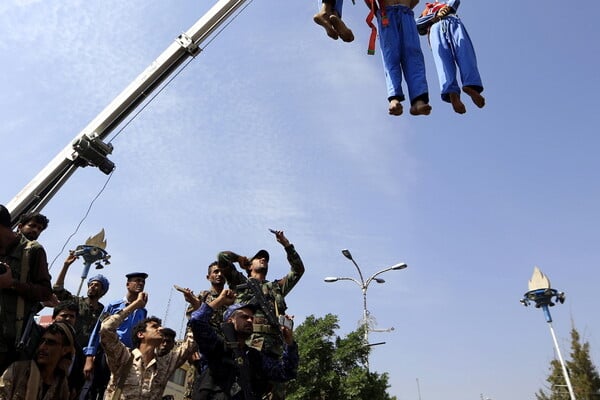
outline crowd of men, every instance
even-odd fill
[[[11,215],[5,206],[0,206],[0,400],[75,400],[162,399],[170,375],[185,363],[189,363],[185,397],[197,400],[232,400],[285,399],[285,383],[296,376],[299,358],[285,299],[304,273],[304,265],[294,247],[281,231],[272,231],[285,250],[291,269],[282,279],[267,281],[270,253],[261,249],[251,258],[223,250],[209,266],[206,278],[211,287],[196,294],[189,288],[179,288],[188,304],[188,329],[183,340],[176,342],[176,331],[162,326],[161,319],[147,314],[148,293],[144,291],[148,272],[133,272],[126,275],[126,294],[121,298],[104,305],[100,301],[110,288],[109,280],[100,273],[88,279],[86,296],[74,296],[63,286],[69,268],[79,256],[71,251],[52,286],[45,250],[37,240],[50,221],[42,214],[33,213],[22,216],[15,231],[11,225]],[[33,318],[44,306],[53,308],[52,321],[47,327],[38,326]]]

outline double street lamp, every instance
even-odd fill
[[[370,314],[367,308],[367,291],[370,284],[374,281],[378,283],[385,283],[384,279],[377,277],[382,273],[393,270],[401,270],[406,268],[407,264],[403,263],[399,263],[381,270],[375,273],[365,280],[359,266],[353,258],[349,250],[345,249],[341,253],[354,264],[358,273],[360,280],[350,277],[328,277],[324,278],[325,282],[331,283],[344,280],[348,280],[354,282],[361,288],[363,299],[363,313],[362,322],[364,330],[364,344],[368,346],[383,344],[386,342],[369,344],[369,332],[388,332],[393,330],[395,328],[381,329],[374,329],[369,324],[369,316]]]

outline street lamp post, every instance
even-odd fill
[[[370,283],[374,281],[378,283],[385,283],[385,280],[376,276],[391,270],[399,270],[407,268],[407,264],[403,263],[399,263],[381,270],[375,273],[365,280],[359,266],[353,258],[349,250],[346,249],[342,250],[342,254],[353,263],[358,273],[360,280],[350,277],[328,277],[324,278],[324,281],[330,283],[345,280],[351,281],[357,284],[361,289],[363,300],[363,309],[362,322],[364,330],[364,344],[369,347],[369,332],[388,332],[393,330],[395,328],[381,329],[375,329],[369,326],[369,318],[370,314],[367,307],[367,293]],[[385,342],[380,343],[375,343],[371,345],[385,344]],[[367,361],[367,369],[368,367],[368,359]]]
[[[553,341],[562,369],[571,400],[575,400],[575,396],[566,366],[562,356],[552,324],[552,319],[549,308],[555,305],[553,300],[563,305],[565,300],[565,296],[564,292],[559,292],[555,289],[552,289],[549,279],[543,274],[537,266],[536,266],[528,285],[529,291],[524,294],[524,298],[519,301],[526,307],[533,301],[536,308],[542,308],[547,323],[548,323]]]

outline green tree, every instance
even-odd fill
[[[589,342],[582,343],[579,333],[574,326],[571,330],[571,351],[570,355],[571,359],[565,361],[575,396],[577,400],[600,400],[600,377],[597,370],[590,357],[590,347]],[[546,380],[550,386],[548,392],[542,389],[536,394],[537,400],[569,400],[570,398],[563,374],[561,365],[559,361],[555,359],[550,363],[550,374]]]
[[[289,383],[286,397],[290,400],[365,400],[396,400],[396,397],[390,397],[387,392],[389,386],[387,373],[380,374],[369,371],[366,366],[370,348],[363,343],[364,332],[362,328],[350,333],[344,339],[335,335],[335,331],[339,328],[337,315],[328,314],[322,318],[317,318],[312,315],[296,328],[294,335],[299,347],[300,361],[297,379]]]

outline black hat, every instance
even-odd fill
[[[148,276],[148,274],[143,272],[134,272],[132,273],[126,274],[127,279],[129,280],[133,278],[142,277],[140,278],[146,279]]]
[[[0,225],[9,228],[11,227],[11,218],[10,214],[8,210],[4,205],[0,205]]]
[[[262,249],[261,249],[252,257],[250,261],[251,261],[254,259],[261,258],[265,258],[267,261],[268,263],[269,259],[269,254],[266,250]]]

